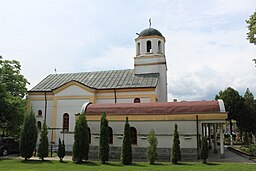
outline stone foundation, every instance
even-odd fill
[[[132,147],[133,160],[136,161],[147,161],[147,148]],[[197,159],[197,149],[187,148],[183,148],[182,150],[181,148],[182,161],[196,161]],[[171,152],[169,148],[158,148],[157,150],[158,158],[157,156],[157,161],[170,161],[170,158]],[[109,160],[112,161],[120,161],[121,151],[121,147],[110,147],[109,156]],[[91,146],[89,152],[89,159],[92,160],[97,160],[98,158],[98,147],[96,146]]]

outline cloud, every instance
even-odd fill
[[[0,11],[0,20],[2,24],[0,30],[0,54],[6,59],[15,59],[20,61],[22,65],[22,72],[32,84],[27,88],[31,88],[49,74],[54,73],[54,67],[58,73],[91,71],[133,68],[133,58],[135,54],[134,38],[136,38],[136,33],[148,27],[148,19],[152,17],[152,27],[156,28],[166,37],[166,54],[168,70],[169,99],[176,98],[180,100],[211,100],[215,94],[229,86],[236,88],[242,95],[247,87],[256,95],[255,68],[252,59],[256,53],[255,46],[249,44],[246,38],[247,27],[245,21],[255,9],[256,1],[252,0],[227,0],[204,1],[200,0],[190,1],[171,0],[131,1],[126,2],[113,0],[107,1],[71,1],[67,0],[59,1],[10,0],[1,2]]]

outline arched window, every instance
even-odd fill
[[[89,144],[91,144],[91,131],[89,127],[88,128],[88,132],[89,140]]]
[[[134,101],[134,103],[140,103],[140,98],[135,98]]]
[[[158,41],[158,52],[161,53],[162,53],[161,45],[161,41]]]
[[[41,126],[42,126],[40,121],[38,121],[37,124],[38,129],[41,130]]]
[[[140,43],[137,43],[137,55],[140,55]]]
[[[42,110],[38,110],[38,116],[42,116]]]
[[[137,131],[135,127],[130,127],[131,137],[132,144],[137,144]]]
[[[108,127],[108,142],[109,144],[113,144],[113,131],[111,127]]]
[[[152,52],[151,40],[150,42],[148,39],[147,44],[147,52],[150,53]]]
[[[68,132],[69,130],[69,116],[66,112],[63,116],[63,131]]]

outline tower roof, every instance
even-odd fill
[[[163,37],[163,36],[157,29],[151,28],[146,28],[148,29],[144,29],[144,30],[140,32],[139,36],[151,36],[155,35]]]

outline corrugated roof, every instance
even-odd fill
[[[158,73],[152,74],[143,74],[135,75],[133,69],[127,69],[125,70],[116,70],[104,71],[88,72],[74,73],[54,74],[50,74],[33,88],[29,91],[31,92],[38,91],[51,91],[60,87],[69,82],[74,81],[78,82],[88,87],[95,89],[104,89],[133,88],[152,87],[156,87],[157,85],[159,75]]]
[[[100,115],[104,112],[108,115],[138,115],[143,114],[141,115],[148,114],[187,114],[198,113],[196,114],[203,113],[220,113],[224,112],[220,109],[220,102],[218,101],[190,101],[188,102],[169,102],[147,103],[127,103],[105,104],[89,104],[86,109],[86,114],[89,115]]]

